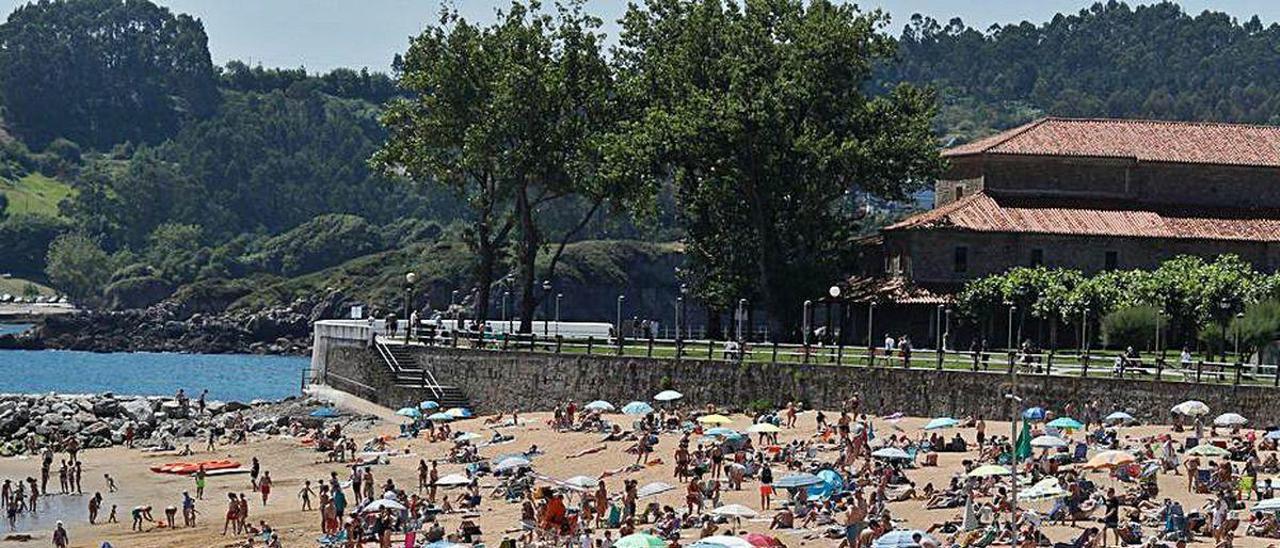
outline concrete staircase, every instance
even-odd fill
[[[440,404],[442,410],[457,407],[469,408],[470,404],[466,395],[459,387],[439,384],[431,373],[418,365],[416,357],[412,347],[398,344],[378,344],[379,350],[391,371],[396,387],[418,390],[422,392],[424,400],[428,399],[433,400]]]

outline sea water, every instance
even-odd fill
[[[248,402],[257,399],[278,399],[300,393],[303,370],[310,365],[309,358],[296,356],[273,356],[226,354],[220,355],[160,353],[101,353],[48,350],[36,351],[0,350],[0,393],[96,393],[111,392],[121,395],[151,395],[172,396],[182,387],[193,400],[206,388],[211,400]]]

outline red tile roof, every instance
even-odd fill
[[[847,280],[840,299],[851,302],[869,302],[902,304],[931,305],[951,303],[953,296],[961,288],[961,284],[919,284],[900,277],[868,277],[856,276]]]
[[[1044,118],[980,140],[944,150],[942,156],[953,158],[980,154],[1094,157],[1131,159],[1137,161],[1280,167],[1280,127],[1236,124],[1140,120]]]
[[[976,193],[939,208],[911,217],[885,228],[886,231],[925,229],[954,229],[981,232],[1027,233],[1074,235],[1280,242],[1280,209],[1262,208],[1218,208],[1122,203],[1100,200],[995,196],[985,193]]]

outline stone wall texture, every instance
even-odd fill
[[[1010,410],[1003,396],[1015,389],[1014,379],[1006,372],[979,372],[824,365],[793,365],[599,356],[545,354],[423,347],[415,351],[417,362],[432,372],[440,383],[461,387],[478,413],[548,410],[561,401],[575,400],[582,404],[600,398],[620,406],[632,400],[648,400],[662,389],[675,389],[685,394],[684,404],[700,405],[710,403],[733,408],[764,399],[776,406],[797,400],[809,408],[834,409],[854,393],[861,394],[866,410],[879,414],[902,412],[915,416],[1007,416]],[[1060,410],[1065,404],[1099,401],[1105,410],[1126,409],[1142,420],[1167,422],[1171,406],[1188,399],[1204,400],[1215,413],[1231,411],[1246,415],[1255,426],[1280,424],[1280,389],[1252,386],[1198,385],[1189,383],[1146,380],[1018,376],[1015,390],[1029,404]],[[389,372],[374,350],[359,348],[331,348],[327,383],[390,407],[412,404],[430,397],[422,391],[395,387]]]

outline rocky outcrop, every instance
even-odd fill
[[[310,299],[300,299],[286,306],[254,311],[191,313],[192,304],[168,301],[143,309],[116,311],[90,312],[46,318],[32,330],[24,334],[0,337],[0,349],[59,349],[101,352],[125,351],[217,353],[302,354],[309,351],[312,324],[315,320],[337,317],[349,301],[340,293],[336,292]]]
[[[141,447],[179,447],[195,438],[205,438],[211,429],[222,433],[233,420],[248,424],[248,431],[276,435],[294,421],[309,427],[316,427],[321,420],[310,416],[310,412],[321,406],[320,402],[309,399],[290,398],[276,402],[209,402],[203,411],[196,409],[193,402],[185,408],[173,399],[153,397],[106,395],[0,395],[0,456],[4,457],[31,452],[49,440],[75,436],[83,447],[96,448],[122,444],[129,429],[133,429],[135,445]]]

